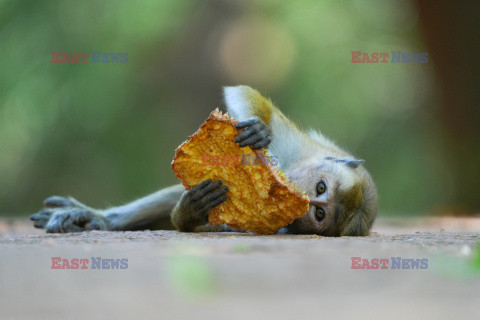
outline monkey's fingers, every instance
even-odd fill
[[[212,180],[210,179],[206,180],[205,180],[198,184],[194,186],[190,189],[187,192],[187,198],[191,199],[195,199],[197,198],[197,194],[201,194],[201,190],[208,186],[212,183]]]
[[[65,197],[57,196],[52,196],[44,200],[44,207],[48,208],[61,207],[72,206],[73,204],[71,200]]]
[[[33,221],[35,229],[36,228],[45,228],[45,227],[49,220],[53,212],[53,211],[45,209],[37,213],[30,216],[30,220]]]
[[[263,148],[267,146],[271,141],[270,131],[266,125],[261,120],[257,119],[252,119],[241,123],[242,125],[251,124],[233,140],[235,143],[239,143],[239,147],[243,147],[250,146],[255,150]]]
[[[205,180],[200,183],[193,188],[197,188],[201,189],[212,183],[212,180],[210,179],[206,179],[208,180]]]
[[[107,230],[107,225],[106,220],[104,217],[84,209],[74,208],[76,209],[65,210],[56,212],[52,217],[46,226],[47,233],[56,233],[79,232],[86,230]]]
[[[205,205],[206,206],[202,209],[208,210],[212,209],[219,205],[227,200],[227,196],[225,195],[224,195],[217,198]]]
[[[228,187],[226,186],[224,186],[224,187],[216,189],[207,194],[199,200],[199,202],[201,207],[204,208],[210,203],[218,198],[223,196],[228,191]]]
[[[206,195],[206,194],[222,185],[222,181],[220,180],[213,182],[209,179],[204,181],[189,191],[189,195],[191,199],[193,202],[197,201]]]
[[[235,127],[240,129],[243,128],[248,127],[254,124],[259,121],[258,119],[254,118],[248,120],[239,122],[235,125]]]
[[[235,143],[239,143],[246,139],[252,135],[256,134],[258,130],[254,127],[253,126],[245,129],[245,130],[235,137],[234,141]]]
[[[264,132],[258,132],[260,133],[256,133],[250,136],[246,139],[239,143],[239,147],[241,147],[252,146],[258,142],[259,142],[266,138],[266,134],[262,133]]]
[[[51,218],[46,225],[46,229],[47,233],[59,233],[74,232],[78,232],[83,231],[81,227],[73,223],[74,215],[77,213],[73,210],[62,210],[54,213]]]
[[[256,150],[267,147],[270,143],[271,142],[271,138],[272,137],[268,136],[267,137],[257,142],[252,145],[251,146],[252,149]]]

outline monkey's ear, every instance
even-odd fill
[[[346,160],[345,163],[345,165],[351,168],[356,168],[362,163],[366,161],[362,160]]]

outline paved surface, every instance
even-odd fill
[[[480,319],[480,273],[475,270],[471,261],[475,255],[480,227],[480,218],[429,219],[378,220],[371,237],[326,238],[314,236],[257,236],[227,233],[215,234],[187,234],[170,231],[118,232],[95,232],[59,235],[50,235],[34,229],[24,220],[0,220],[0,319],[90,319],[105,318],[140,319],[149,317],[159,319],[250,319],[305,319]],[[428,259],[428,269],[351,270],[351,257],[382,258]],[[52,257],[89,259],[88,269],[51,269]],[[107,259],[128,259],[128,269],[92,269],[92,256]]]

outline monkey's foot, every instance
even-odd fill
[[[108,222],[106,218],[98,212],[93,209],[86,206],[70,197],[51,196],[44,201],[44,209],[29,217],[33,222],[35,228],[45,228],[47,233],[58,233],[79,232],[93,230],[108,230]]]

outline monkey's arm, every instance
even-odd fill
[[[246,123],[251,119],[259,119],[268,129],[271,136],[271,142],[268,147],[270,154],[278,157],[282,169],[288,169],[290,165],[295,163],[299,158],[309,156],[312,152],[316,145],[320,144],[323,150],[331,151],[328,155],[334,154],[337,155],[343,151],[322,135],[316,132],[312,132],[307,134],[302,131],[277,108],[273,104],[270,100],[264,97],[257,91],[247,86],[238,86],[234,87],[224,87],[224,93],[227,110],[230,115],[233,115],[236,120]]]
[[[237,120],[247,124],[249,119],[257,119],[268,128],[271,140],[268,145],[270,154],[278,157],[282,169],[288,170],[290,165],[297,163],[297,160],[311,156],[313,154],[317,155],[344,157],[350,156],[347,152],[337,146],[331,141],[320,133],[314,130],[310,130],[307,134],[299,129],[296,124],[289,119],[268,99],[264,97],[257,91],[247,86],[237,86],[235,87],[224,87],[224,93],[225,101],[228,113],[233,116]]]
[[[187,191],[182,185],[178,185],[168,188],[163,189],[153,194],[123,206],[111,208],[104,211],[104,214],[111,226],[111,230],[129,230],[133,228],[137,229],[143,226],[155,229],[165,229],[165,222],[170,222],[177,230],[187,232],[199,232],[226,231],[223,225],[214,226],[208,224],[208,211],[226,200],[225,192],[229,189],[225,186],[221,188],[222,182],[220,181],[212,182],[211,180],[207,180]]]

